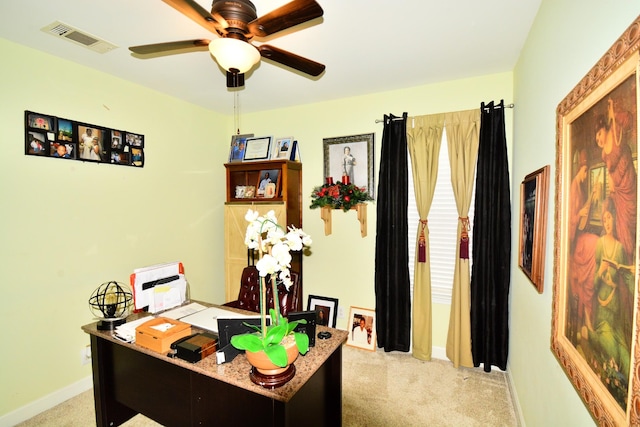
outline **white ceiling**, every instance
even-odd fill
[[[254,39],[255,45],[265,42],[326,65],[326,71],[317,78],[311,78],[264,59],[246,76],[245,87],[239,91],[239,103],[243,112],[253,112],[502,72],[513,69],[542,0],[317,0],[324,10],[323,17],[263,40]],[[160,0],[4,0],[0,6],[0,37],[4,38],[113,75],[225,114],[233,114],[234,93],[226,88],[226,75],[206,50],[145,59],[134,58],[128,50],[128,46],[201,38],[212,39],[216,37]],[[55,21],[59,21],[119,46],[108,53],[100,54],[39,30]],[[253,0],[259,17],[290,0]],[[211,0],[196,0],[209,11]]]

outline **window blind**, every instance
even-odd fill
[[[458,215],[451,183],[451,173],[446,138],[446,132],[443,128],[442,144],[439,155],[439,162],[438,173],[434,196],[428,219],[430,246],[432,303],[450,304],[451,300],[456,251],[456,247],[459,243],[456,239],[458,220]],[[417,210],[412,175],[411,162],[409,158],[409,184],[408,217],[409,263],[411,295],[413,301],[414,271],[416,240],[420,217]],[[472,260],[472,229],[469,233],[469,244],[470,260]],[[470,205],[469,216],[472,226],[474,215],[474,203]]]

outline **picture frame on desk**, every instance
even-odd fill
[[[246,139],[246,146],[243,161],[247,162],[254,161],[259,161],[270,160],[272,141],[272,136],[267,136],[265,137],[254,137]]]
[[[338,299],[328,297],[313,295],[308,295],[307,311],[315,310],[318,314],[318,325],[327,326],[331,328],[336,328],[338,303]]]

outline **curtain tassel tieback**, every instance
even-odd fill
[[[420,220],[420,234],[418,240],[418,263],[426,263],[426,245],[425,230],[427,226],[428,220]]]
[[[468,233],[470,229],[469,218],[467,217],[458,217],[462,224],[462,227],[460,241],[459,259],[469,259],[469,240]]]

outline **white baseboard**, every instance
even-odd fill
[[[432,347],[432,358],[434,358],[444,360],[449,360],[446,355],[446,349],[441,347]]]
[[[75,396],[92,388],[93,384],[92,377],[89,376],[77,382],[58,390],[4,415],[0,416],[0,427],[10,427],[27,420]]]
[[[520,406],[516,388],[514,384],[511,376],[509,372],[507,372],[507,381],[511,397],[512,398],[512,402],[518,423],[518,427],[523,427],[526,425],[524,419],[521,406]]]

